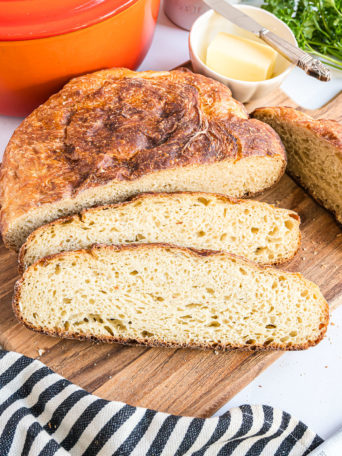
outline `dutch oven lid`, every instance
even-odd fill
[[[0,41],[25,40],[49,37],[74,31],[97,23],[119,13],[128,8],[139,0],[0,0]]]

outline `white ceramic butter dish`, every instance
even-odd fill
[[[224,32],[263,42],[251,33],[238,27],[212,10],[209,10],[198,18],[192,26],[189,37],[189,48],[192,64],[195,71],[217,80],[228,86],[232,91],[234,98],[242,102],[248,102],[264,96],[278,88],[294,67],[295,66],[278,54],[275,64],[274,75],[269,79],[262,81],[245,81],[233,79],[220,74],[214,71],[205,64],[207,49],[210,43],[219,32]],[[240,9],[265,27],[291,43],[297,46],[296,40],[292,32],[288,26],[271,13],[259,8],[247,5],[235,5],[235,7]]]

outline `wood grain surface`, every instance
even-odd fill
[[[105,399],[123,401],[132,405],[147,407],[170,413],[203,417],[210,416],[280,356],[282,352],[252,352],[234,351],[217,354],[211,351],[153,348],[98,344],[58,339],[36,334],[23,327],[16,321],[11,308],[11,302],[14,283],[18,277],[16,254],[7,251],[1,241],[0,248],[0,343],[5,349],[14,350],[39,359],[58,373],[89,391]],[[291,271],[300,271],[309,279],[318,284],[332,308],[342,303],[342,231],[331,215],[317,204],[286,174],[277,186],[264,194],[258,199],[297,211],[302,218],[302,246],[295,258],[282,268]],[[317,112],[308,112],[314,117],[331,118],[342,121],[342,93]],[[277,105],[296,106],[283,92],[278,91],[267,98],[254,102],[247,106],[250,111],[258,106]]]

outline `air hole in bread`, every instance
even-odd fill
[[[211,201],[203,197],[199,197],[198,200],[200,203],[206,206],[208,206],[209,205]]]
[[[97,322],[100,323],[104,323],[104,320],[98,315],[94,314],[90,314],[89,317],[90,318],[94,319],[92,320]]]
[[[104,328],[111,336],[114,336],[114,332],[113,331],[109,326],[105,325]]]
[[[285,226],[288,230],[292,230],[294,226],[294,225],[293,221],[288,220],[286,221],[285,222]]]
[[[221,323],[217,321],[215,321],[211,322],[208,326],[209,327],[220,327],[221,325]]]
[[[264,346],[268,346],[269,345],[273,342],[274,342],[274,338],[270,338],[266,339],[266,341],[264,342]]]
[[[202,307],[202,304],[198,303],[189,303],[191,304],[186,304],[185,307],[190,308],[197,308]]]
[[[277,226],[275,227],[270,231],[269,232],[269,236],[274,236],[279,233],[279,229]]]

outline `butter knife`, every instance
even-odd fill
[[[309,75],[323,81],[329,81],[331,77],[329,69],[319,60],[293,45],[261,25],[252,18],[226,1],[224,0],[203,0],[204,3],[231,22],[244,29],[247,30],[260,38],[274,49],[285,58],[303,70]]]

